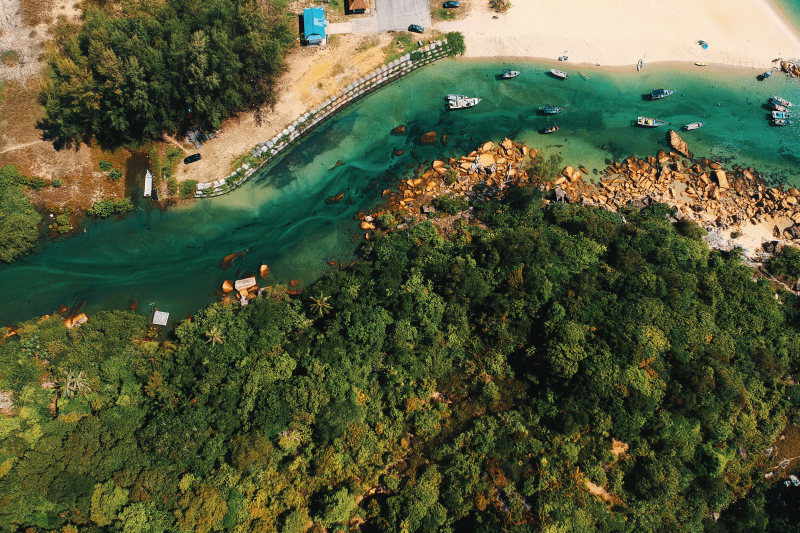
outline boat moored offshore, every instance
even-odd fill
[[[698,129],[704,126],[704,122],[694,122],[683,126],[682,130],[686,131],[690,131]]]
[[[636,125],[644,127],[657,127],[662,126],[666,124],[666,122],[658,119],[643,117],[639,116],[637,120]]]
[[[564,110],[560,107],[550,104],[549,104],[539,107],[539,110],[543,112],[542,113],[547,115],[556,114],[557,114]]]
[[[504,69],[501,75],[502,80],[503,79],[510,79],[515,77],[519,75],[520,71],[508,69]]]
[[[674,94],[674,90],[666,89],[654,89],[650,91],[650,99],[653,100],[661,99]]]
[[[567,72],[557,69],[550,69],[550,73],[555,77],[561,79],[567,79],[569,74]]]
[[[546,127],[540,132],[543,134],[550,134],[559,131],[560,127],[555,125],[551,125]]]
[[[793,106],[793,103],[787,100],[777,96],[773,96],[767,101],[771,105],[776,105],[774,104],[781,105],[786,107],[790,107]]]
[[[463,98],[448,99],[448,107],[450,110],[463,109],[469,108],[475,106],[483,100],[481,98],[473,97],[461,97]]]
[[[790,125],[792,122],[787,119],[783,118],[777,118],[772,120],[774,126],[783,126]]]
[[[791,117],[791,113],[787,111],[772,111],[772,118],[775,119],[787,119]]]

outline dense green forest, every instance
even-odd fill
[[[764,491],[759,458],[796,411],[791,399],[800,397],[785,378],[799,371],[800,335],[797,298],[756,280],[737,254],[710,252],[693,222],[671,222],[664,204],[617,213],[573,205],[544,205],[535,190],[512,190],[506,202],[475,206],[480,223],[463,225],[444,238],[429,221],[365,243],[365,260],[346,270],[332,272],[296,298],[278,288],[239,311],[226,302],[212,305],[167,334],[148,327],[147,318],[128,312],[98,312],[79,328],[66,329],[59,317],[30,320],[0,346],[0,393],[7,416],[0,418],[0,530],[34,530],[151,532],[182,531],[297,532],[319,525],[338,531],[357,527],[366,532],[423,531],[685,531],[742,529],[744,522],[712,522],[711,513],[728,507],[750,490]],[[774,527],[762,511],[762,528]]]
[[[198,125],[206,130],[219,128],[223,118],[239,111],[257,109],[275,102],[274,84],[282,69],[284,53],[295,43],[296,31],[294,21],[281,0],[139,0],[102,7],[86,7],[83,25],[60,24],[47,58],[50,68],[49,83],[39,97],[47,115],[38,125],[57,147],[95,140],[103,147],[110,148],[139,142]]]
[[[21,255],[33,248],[39,237],[39,226],[41,222],[41,216],[31,204],[24,190],[24,186],[30,185],[30,179],[22,175],[16,165],[5,165],[0,170],[0,261],[11,262]]]

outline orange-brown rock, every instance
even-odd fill
[[[421,135],[419,140],[420,144],[425,145],[436,144],[437,140],[437,133],[434,131],[430,131]]]
[[[260,277],[264,278],[270,274],[270,270],[267,264],[262,264],[259,269]]]
[[[693,159],[693,155],[685,141],[673,130],[669,130],[669,141],[672,148],[682,155],[690,159]]]
[[[227,294],[233,291],[234,287],[233,282],[230,280],[225,280],[222,285],[222,292],[226,294]]]

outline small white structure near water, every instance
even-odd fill
[[[150,197],[152,193],[153,177],[149,169],[146,172],[144,186],[144,192],[143,197]]]
[[[166,326],[169,318],[169,313],[157,310],[154,313],[152,323],[155,325]]]

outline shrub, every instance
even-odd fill
[[[449,55],[462,55],[466,52],[466,48],[463,36],[460,32],[450,32],[444,35],[448,43],[449,51]]]
[[[11,262],[18,256],[27,252],[35,245],[39,235],[39,230],[38,226],[41,221],[41,216],[31,204],[27,196],[22,189],[19,170],[16,165],[7,165],[0,168],[0,261]]]
[[[13,67],[19,63],[19,53],[15,50],[8,50],[2,53],[2,61],[5,66],[9,67]]]
[[[185,199],[193,197],[197,184],[196,180],[186,180],[180,184],[180,191],[179,196],[181,199]]]
[[[132,202],[129,198],[124,198],[122,199],[102,200],[93,203],[92,207],[86,212],[89,216],[94,217],[105,218],[115,214],[121,215],[129,212],[133,210],[134,206]]]
[[[118,169],[114,169],[109,172],[109,178],[115,181],[123,176],[123,172]]]
[[[538,176],[541,180],[548,181],[554,180],[559,176],[562,163],[562,157],[558,154],[552,154],[549,158],[545,159],[541,153],[537,153],[535,157],[526,161],[524,165],[524,170],[531,176]]]
[[[784,246],[769,262],[769,268],[772,273],[777,276],[786,278],[789,282],[793,283],[800,279],[800,248],[792,246]]]
[[[178,191],[178,184],[177,180],[174,176],[170,176],[167,180],[166,184],[167,188],[167,193],[170,197],[174,197]]]
[[[53,179],[52,182],[52,186],[55,188],[59,188],[62,186],[63,182],[61,179]]]
[[[69,233],[73,228],[71,221],[71,209],[67,207],[54,206],[48,209],[53,217],[51,222],[47,228],[56,233],[63,235]]]
[[[101,171],[106,172],[110,171],[111,170],[113,166],[110,162],[103,160],[102,159],[99,163],[99,167]]]
[[[462,198],[450,196],[443,196],[434,199],[432,203],[437,210],[450,215],[454,215],[468,208],[468,202]]]
[[[383,229],[390,229],[396,227],[396,219],[391,213],[385,212],[376,217],[375,221],[378,226]]]
[[[453,184],[457,181],[458,176],[456,171],[453,168],[446,170],[443,176],[443,180],[445,185],[449,186]]]

